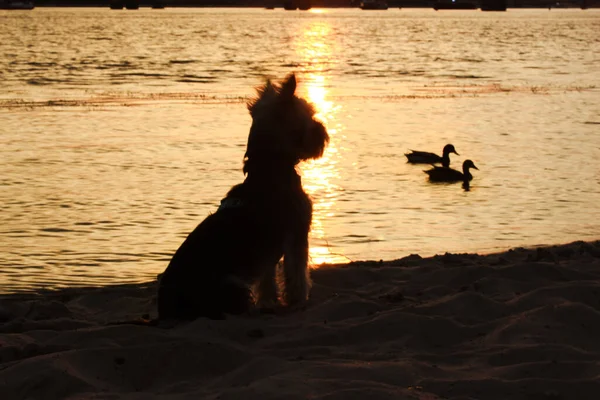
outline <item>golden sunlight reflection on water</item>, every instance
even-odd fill
[[[44,8],[26,15],[7,13],[0,27],[0,67],[4,79],[0,98],[0,213],[4,218],[0,233],[0,293],[43,288],[149,282],[162,272],[181,243],[199,222],[216,210],[223,195],[243,178],[241,164],[251,118],[243,105],[267,76],[278,82],[291,72],[298,74],[298,95],[313,102],[332,139],[323,158],[299,165],[306,190],[315,201],[310,255],[313,264],[368,260],[391,260],[411,254],[426,256],[448,252],[492,252],[515,247],[598,239],[600,215],[597,160],[600,156],[598,101],[600,82],[597,59],[591,56],[590,44],[596,40],[600,14],[580,11],[513,10],[509,13],[448,14],[422,10],[370,14],[358,9],[331,9],[298,13],[226,8],[124,13],[84,8]],[[479,167],[468,193],[458,185],[431,184],[423,171],[428,166],[407,164],[404,153],[410,149],[440,152],[445,143],[453,143],[461,155],[451,157],[456,168],[468,157]]]
[[[325,222],[336,215],[336,203],[340,188],[333,182],[340,177],[340,170],[338,166],[338,159],[340,155],[338,150],[337,135],[342,128],[337,116],[341,107],[330,100],[330,91],[327,86],[327,79],[324,71],[333,60],[333,48],[331,34],[331,27],[326,21],[309,21],[303,28],[302,33],[296,43],[296,52],[300,59],[304,61],[304,65],[310,65],[310,71],[304,71],[302,87],[298,90],[304,95],[315,105],[317,112],[316,116],[326,127],[331,138],[322,158],[304,163],[301,167],[303,175],[303,183],[306,190],[313,199],[313,217],[311,235],[310,257],[313,264],[318,265],[326,263],[344,262],[348,260],[342,255],[332,252],[327,240],[327,227]]]

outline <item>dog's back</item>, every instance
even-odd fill
[[[294,170],[288,171],[270,168],[271,173],[267,175],[250,170],[244,183],[234,186],[223,200],[217,212],[210,215],[194,229],[175,253],[161,280],[159,287],[159,318],[192,319],[201,316],[220,318],[223,313],[237,314],[247,311],[251,298],[250,286],[266,265],[273,266],[282,258],[286,239],[286,232],[295,231],[302,227],[309,228],[312,208],[311,201],[302,189],[300,176]]]

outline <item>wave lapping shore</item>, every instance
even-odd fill
[[[394,261],[367,261],[319,268],[313,271],[314,287],[307,309],[290,313],[233,317],[220,321],[201,319],[169,328],[110,323],[155,315],[155,283],[0,296],[0,391],[3,399],[198,399],[460,399],[537,400],[596,399],[600,389],[600,241],[528,249],[520,248],[492,255],[448,254],[425,258],[413,255]]]

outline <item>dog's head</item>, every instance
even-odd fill
[[[287,160],[295,165],[301,161],[318,158],[322,156],[329,139],[326,129],[322,123],[314,119],[315,108],[304,99],[295,96],[296,84],[295,74],[290,74],[279,86],[268,81],[264,86],[258,88],[258,97],[247,104],[252,120],[252,125],[250,131],[245,158],[249,159],[259,157],[274,157]]]

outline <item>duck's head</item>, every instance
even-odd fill
[[[478,169],[473,162],[473,161],[468,159],[463,162],[463,169],[464,171],[468,171],[470,169],[474,169],[478,170]]]
[[[459,155],[460,154],[456,152],[455,148],[452,144],[448,144],[444,146],[443,150],[443,154],[446,154],[453,153],[457,155]]]

